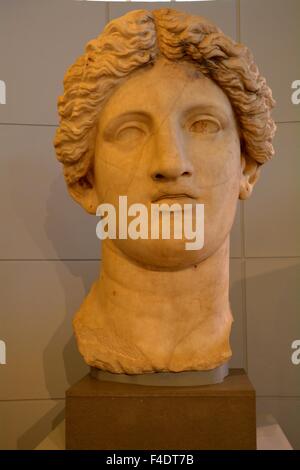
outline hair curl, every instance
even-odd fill
[[[271,159],[274,153],[272,142],[276,127],[271,115],[271,110],[275,103],[265,78],[260,75],[251,53],[247,47],[232,40],[206,18],[185,14],[168,8],[151,11],[136,10],[108,23],[100,36],[87,44],[85,51],[68,70],[64,79],[64,93],[58,100],[58,110],[60,117],[60,123],[56,133],[54,144],[58,160],[64,164],[64,174],[67,185],[71,186],[84,179],[93,164],[96,125],[101,107],[117,86],[132,72],[143,66],[154,63],[161,54],[171,61],[189,60],[199,65],[203,71],[219,85],[229,98],[235,113],[240,128],[241,147],[245,155],[262,164]]]

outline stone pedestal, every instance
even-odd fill
[[[135,450],[168,449],[176,450],[223,449],[256,449],[255,392],[244,371],[240,369],[231,369],[227,378],[221,383],[203,386],[182,386],[178,387],[138,385],[97,380],[89,375],[73,386],[66,392],[66,449],[72,449]]]

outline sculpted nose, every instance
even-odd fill
[[[175,180],[182,177],[188,177],[192,175],[193,171],[192,165],[186,153],[183,140],[179,132],[169,128],[162,130],[156,134],[156,142],[154,155],[152,156],[151,175],[152,179],[156,181],[162,181]]]

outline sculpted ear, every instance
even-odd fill
[[[87,174],[75,183],[68,186],[68,190],[73,199],[78,203],[89,213],[94,215],[96,214],[96,210],[99,204],[98,199],[97,193],[95,189],[93,172],[90,170]]]
[[[255,183],[257,182],[260,175],[261,165],[257,161],[250,157],[246,157],[243,153],[241,156],[241,177],[240,186],[239,199],[243,200],[247,199],[252,193]]]

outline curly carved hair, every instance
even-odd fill
[[[64,79],[64,94],[58,100],[58,108],[60,119],[54,142],[58,160],[64,164],[64,174],[67,185],[71,186],[77,183],[83,183],[85,177],[93,165],[96,125],[101,107],[119,84],[132,72],[144,66],[153,64],[161,55],[172,61],[188,60],[200,66],[201,70],[219,85],[229,98],[239,124],[241,147],[246,157],[254,159],[260,165],[271,159],[274,153],[272,142],[276,127],[270,113],[275,103],[265,78],[260,75],[251,53],[247,47],[232,40],[213,24],[203,17],[185,14],[168,8],[151,11],[136,10],[108,23],[100,36],[87,44],[85,51],[68,70]]]

